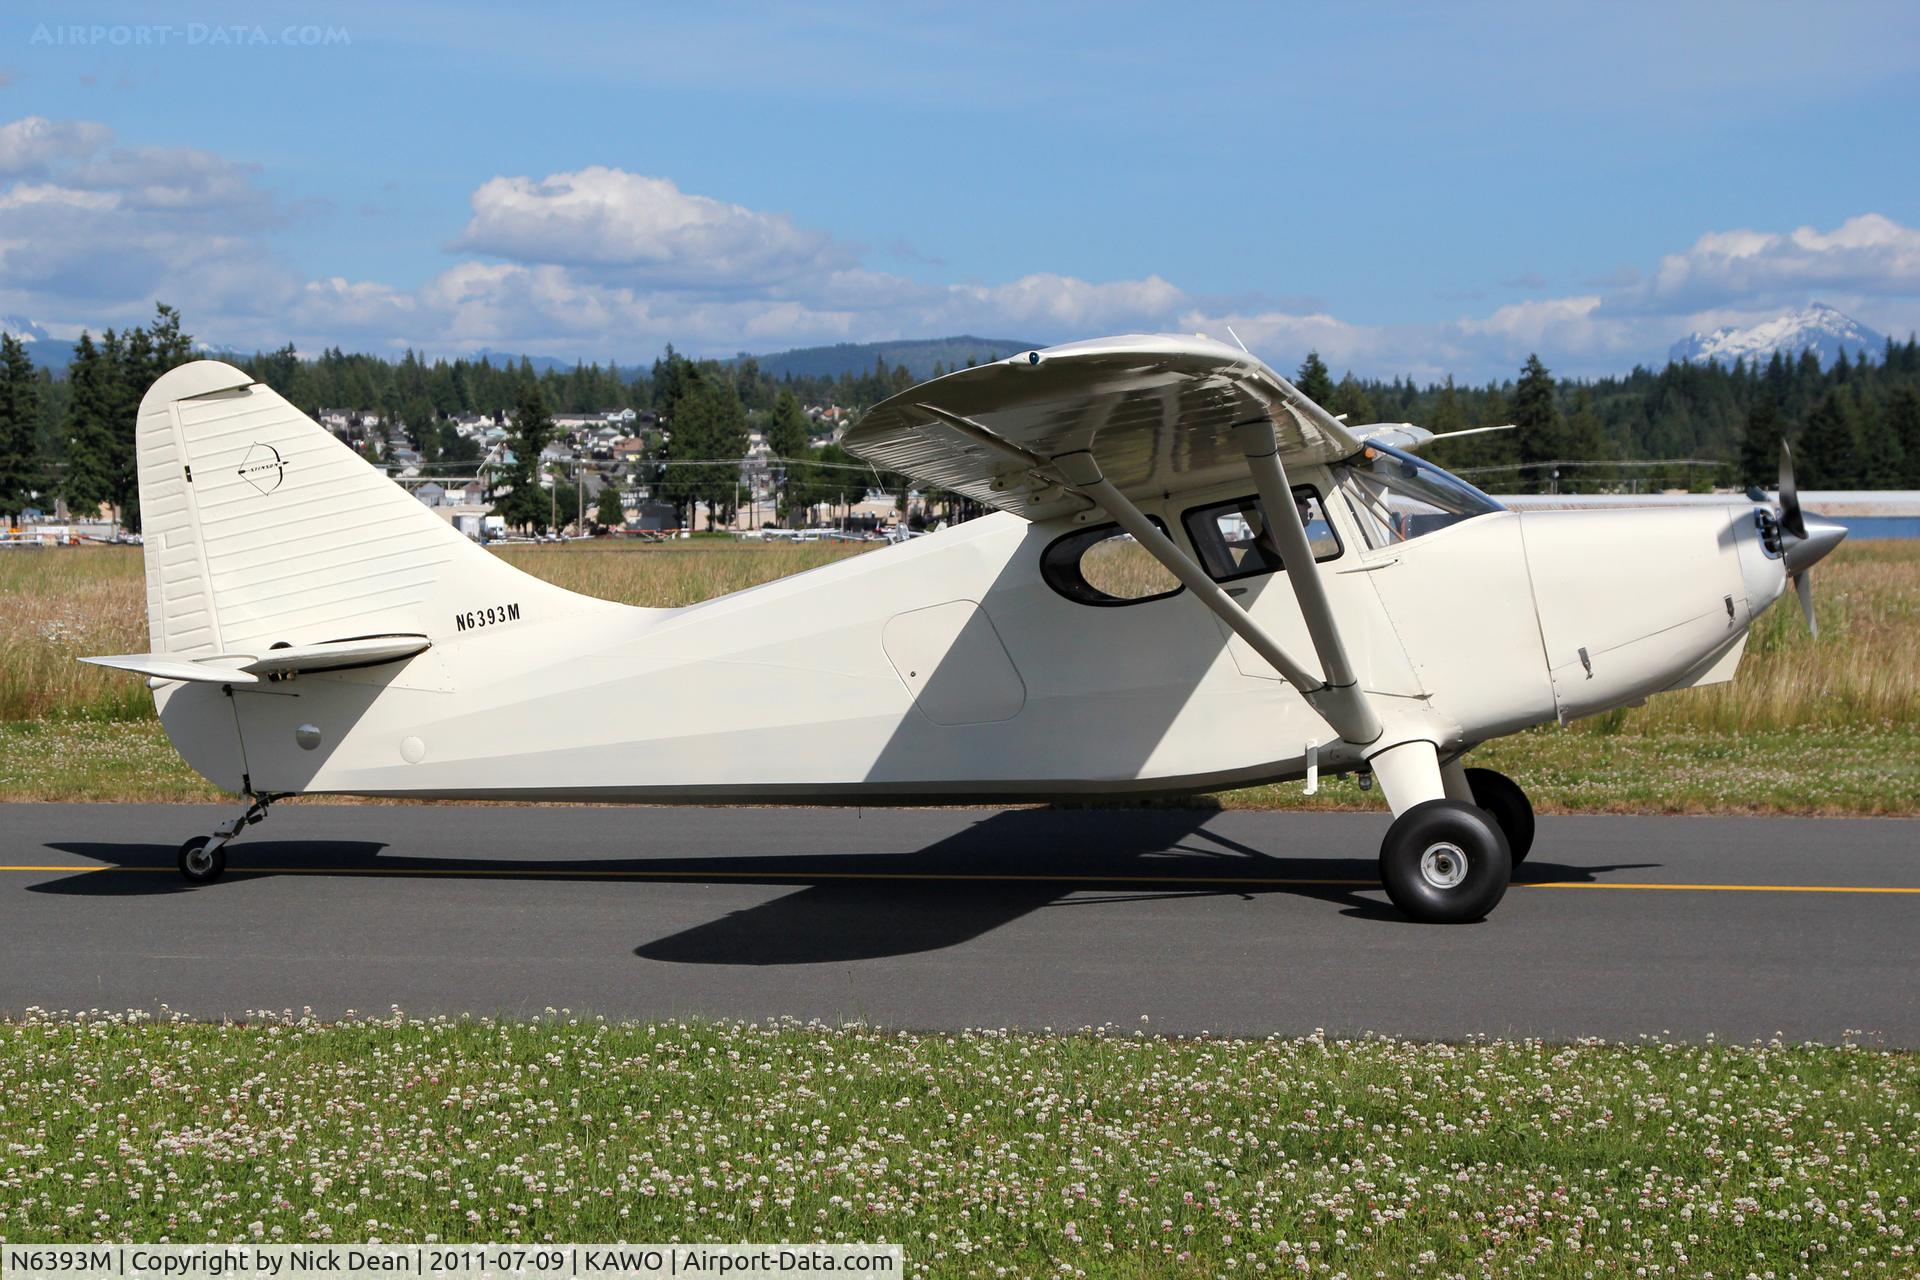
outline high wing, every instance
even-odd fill
[[[1350,456],[1363,446],[1353,433],[1262,361],[1236,348],[1198,336],[1128,335],[1049,347],[943,376],[890,398],[870,410],[842,442],[851,452],[876,466],[1034,520],[1093,506],[1050,466],[1051,459],[1080,451],[1092,454],[1116,489],[1134,499],[1153,498],[1247,476],[1249,466],[1232,429],[1248,422],[1271,422],[1284,462],[1319,463]]]

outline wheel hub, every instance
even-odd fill
[[[1426,883],[1434,888],[1444,890],[1455,888],[1465,879],[1469,862],[1463,850],[1453,843],[1443,841],[1431,844],[1424,851],[1420,860],[1420,874]]]
[[[203,846],[190,852],[187,856],[186,861],[189,868],[195,875],[204,875],[212,868],[212,857],[207,848]]]

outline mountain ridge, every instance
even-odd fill
[[[836,377],[846,374],[860,375],[871,371],[877,359],[884,359],[890,368],[904,366],[915,379],[927,379],[936,363],[949,370],[965,366],[970,360],[976,365],[1048,344],[1008,339],[982,338],[974,335],[958,335],[940,338],[906,339],[797,348],[774,353],[736,356],[729,364],[750,358],[773,377]]]
[[[1816,302],[1750,326],[1724,326],[1706,334],[1697,330],[1669,347],[1669,360],[1681,363],[1719,362],[1730,366],[1739,359],[1764,364],[1776,351],[1793,360],[1809,349],[1815,352],[1823,367],[1829,367],[1843,350],[1852,356],[1864,351],[1870,357],[1877,357],[1886,345],[1886,337],[1825,303]]]

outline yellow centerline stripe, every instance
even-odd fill
[[[870,872],[809,872],[690,870],[381,867],[229,867],[229,875],[350,875],[547,878],[552,879],[602,878],[607,879],[783,882],[828,880],[867,881],[1169,885],[1186,886],[1379,887],[1377,878],[1348,878],[1116,875]],[[1513,889],[1602,889],[1656,891],[1866,894],[1920,895],[1920,886],[1872,886],[1657,882],[1547,881],[1513,883]],[[0,865],[0,872],[130,872],[177,873],[174,867],[161,865],[79,864],[22,865]]]
[[[1637,890],[1672,890],[1718,892],[1765,892],[1863,894],[1920,894],[1920,887],[1751,884],[1635,882],[1564,882],[1537,882],[1516,886],[1534,888],[1620,889]]]

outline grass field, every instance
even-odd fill
[[[1846,544],[1818,571],[1819,638],[1810,637],[1790,600],[1759,620],[1734,683],[1658,697],[1644,706],[1490,743],[1472,758],[1521,779],[1542,810],[1709,812],[1920,813],[1920,541]],[[130,547],[0,553],[0,799],[212,799],[218,794],[184,767],[165,744],[141,681],[74,661],[76,656],[146,649],[140,553]],[[658,545],[575,544],[507,548],[504,558],[558,585],[630,603],[661,606],[686,604],[858,554],[861,547],[831,544],[733,544],[706,540]],[[1378,804],[1351,780],[1330,780],[1317,797],[1304,797],[1296,784],[1222,793],[1214,802],[1233,807],[1358,807]]]
[[[1905,1276],[1920,1274],[1920,1058],[1856,1047],[1358,1041],[1169,1039],[1118,1029],[1048,1037],[989,1032],[927,1036],[791,1024],[614,1024],[563,1015],[529,1023],[414,1021],[395,1017],[327,1025],[285,1016],[238,1026],[120,1018],[35,1017],[0,1025],[0,1239],[19,1241],[385,1240],[390,1241],[814,1240],[899,1242],[914,1274],[953,1276],[1291,1274],[1321,1276]]]

